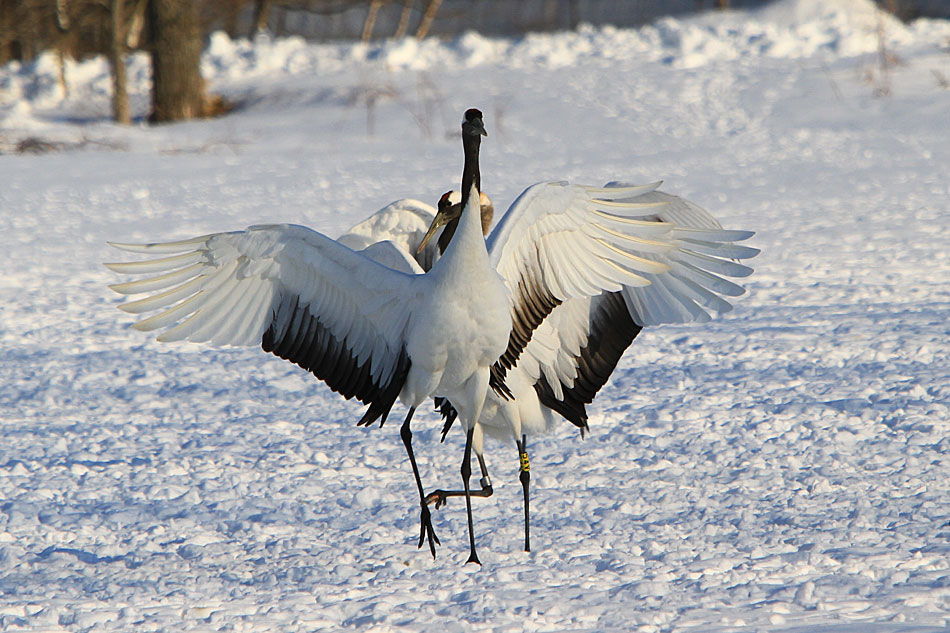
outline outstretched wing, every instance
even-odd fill
[[[753,257],[759,250],[732,243],[750,237],[752,232],[723,230],[717,221],[703,209],[683,199],[656,191],[644,191],[618,195],[611,192],[631,191],[630,187],[610,185],[602,190],[586,189],[602,200],[611,200],[629,223],[618,220],[608,225],[596,217],[591,220],[601,229],[626,235],[631,241],[625,252],[661,265],[663,270],[637,270],[637,274],[648,283],[623,284],[619,290],[611,290],[589,297],[577,296],[558,302],[539,323],[512,371],[523,371],[532,379],[541,402],[584,430],[587,425],[586,407],[606,382],[625,351],[644,325],[709,320],[708,310],[727,311],[732,307],[720,294],[728,297],[741,295],[744,290],[723,276],[745,277],[753,270],[733,260]],[[638,235],[643,222],[661,225],[662,233]],[[646,242],[646,248],[637,248],[638,241]],[[644,205],[624,207],[627,203]]]
[[[639,201],[639,197],[655,190],[660,183],[636,187],[597,188],[558,182],[539,183],[525,190],[509,209],[488,239],[488,249],[494,265],[507,284],[511,298],[512,331],[507,349],[494,368],[493,374],[500,377],[515,364],[538,326],[557,305],[568,299],[595,296],[605,291],[616,292],[624,288],[650,285],[646,274],[658,275],[669,271],[669,264],[658,261],[656,256],[677,248],[671,237],[671,225],[642,218],[666,203]]]
[[[588,428],[586,407],[609,379],[620,359],[642,328],[633,321],[621,292],[606,292],[596,297],[586,297],[571,299],[558,306],[539,327],[537,333],[527,345],[524,355],[511,371],[525,371],[534,381],[534,387],[540,402],[580,428],[582,433]]]
[[[676,248],[656,255],[656,260],[669,266],[669,270],[663,274],[643,273],[650,285],[624,288],[623,295],[634,321],[639,325],[653,325],[697,321],[704,322],[710,319],[709,311],[728,312],[733,307],[724,297],[736,297],[744,294],[745,289],[725,277],[744,278],[751,274],[754,269],[738,261],[752,258],[759,253],[759,249],[734,243],[750,238],[754,233],[750,231],[725,230],[717,220],[703,208],[683,198],[662,192],[655,191],[637,197],[636,201],[650,202],[660,204],[652,213],[645,215],[642,219],[664,223],[671,226],[670,239],[676,244]],[[607,187],[623,190],[627,185],[610,183]]]
[[[122,250],[161,257],[144,261],[107,264],[110,269],[120,273],[155,275],[142,279],[110,286],[123,295],[148,295],[118,306],[133,314],[161,311],[132,325],[142,331],[162,330],[159,341],[187,340],[221,346],[261,345],[263,349],[306,368],[348,399],[355,397],[370,406],[359,424],[385,419],[401,390],[410,365],[404,342],[409,316],[419,288],[414,277],[390,269],[306,227],[291,225],[262,225],[239,232],[213,234],[177,242],[140,245],[111,244]]]

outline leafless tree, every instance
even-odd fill
[[[399,40],[404,37],[408,29],[409,22],[414,4],[414,0],[404,0],[404,2],[400,17],[394,37]]]
[[[252,28],[251,38],[259,32],[266,31],[270,12],[273,4],[273,0],[255,0],[254,5],[254,16]]]
[[[196,4],[190,0],[148,0],[147,19],[150,34],[153,82],[151,122],[165,122],[198,118],[205,114],[205,85],[199,69],[202,41]]]
[[[131,124],[131,117],[127,86],[127,79],[125,63],[126,54],[125,37],[125,17],[123,9],[123,0],[110,0],[111,28],[111,38],[109,54],[113,88],[112,101],[113,118],[116,122],[126,125]]]
[[[415,37],[418,39],[424,39],[427,35],[430,28],[441,5],[442,0],[430,0],[423,15],[422,21],[417,30]]]
[[[361,39],[364,43],[370,40],[377,16],[380,9],[384,3],[384,0],[371,0],[368,8]]]

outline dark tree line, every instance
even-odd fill
[[[64,92],[68,91],[64,69],[66,56],[77,59],[104,53],[110,61],[113,73],[113,115],[118,122],[128,123],[130,119],[125,73],[125,58],[129,50],[145,50],[151,53],[153,84],[149,121],[162,122],[210,116],[228,109],[221,99],[208,95],[198,67],[206,35],[216,29],[224,29],[232,36],[253,35],[260,31],[285,32],[284,22],[290,15],[337,16],[348,12],[363,16],[362,40],[368,40],[376,36],[425,38],[428,34],[444,0],[0,0],[0,65],[13,60],[30,61],[44,51],[53,49],[60,60],[60,79]],[[534,0],[544,15],[558,15],[553,9],[566,7],[572,17],[578,10],[577,0]],[[885,9],[902,16],[916,0],[877,0]],[[729,7],[729,0],[694,0],[694,10]],[[480,6],[477,0],[461,3],[455,0],[455,14],[462,5],[466,12],[476,12]],[[388,13],[391,32],[376,27],[378,17],[385,8]],[[511,11],[516,7],[522,0],[512,0]],[[411,17],[415,17],[414,29],[410,30]]]

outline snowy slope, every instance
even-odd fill
[[[98,631],[815,631],[892,633],[943,630],[950,622],[950,96],[938,78],[950,76],[950,23],[930,20],[904,25],[878,18],[866,1],[787,0],[762,11],[663,21],[639,30],[593,29],[499,41],[471,34],[450,42],[318,46],[295,40],[235,42],[216,36],[203,62],[212,89],[243,104],[227,118],[155,128],[120,128],[108,123],[108,77],[101,59],[69,66],[70,95],[60,94],[52,61],[0,69],[0,149],[34,136],[64,145],[53,154],[0,154],[0,249],[6,255],[0,293],[0,631]],[[591,434],[583,442],[570,424],[532,446],[534,552],[521,553],[521,505],[514,446],[488,446],[496,496],[473,502],[483,568],[466,567],[464,505],[452,502],[433,517],[443,544],[436,561],[415,547],[419,514],[396,423],[369,430],[354,427],[361,412],[293,366],[261,352],[159,344],[132,330],[107,285],[118,280],[100,263],[121,258],[105,240],[172,239],[271,221],[300,222],[334,235],[393,199],[410,196],[431,202],[457,182],[462,156],[455,133],[463,109],[481,106],[490,132],[482,151],[483,186],[501,207],[539,179],[665,181],[664,189],[700,202],[729,227],[757,230],[755,272],[734,311],[708,324],[653,328],[640,335],[591,410]],[[415,426],[422,478],[428,486],[457,484],[462,435],[439,445],[437,417],[428,411]],[[145,112],[148,81],[145,59],[131,60],[136,112]],[[882,75],[878,62],[879,30],[898,64]]]

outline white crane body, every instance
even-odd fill
[[[490,265],[478,213],[463,213],[454,241],[458,246],[446,252],[425,276],[434,291],[423,293],[413,311],[413,325],[407,334],[407,345],[415,372],[411,368],[406,388],[413,398],[422,392],[423,401],[430,394],[458,400],[471,409],[460,413],[467,426],[473,425],[481,409],[488,383],[488,368],[504,353],[511,327],[507,306],[508,302],[507,290],[502,280]],[[473,186],[469,202],[478,208],[478,192]],[[462,355],[457,348],[463,343],[466,349]],[[418,406],[421,402],[413,402],[409,406]]]

